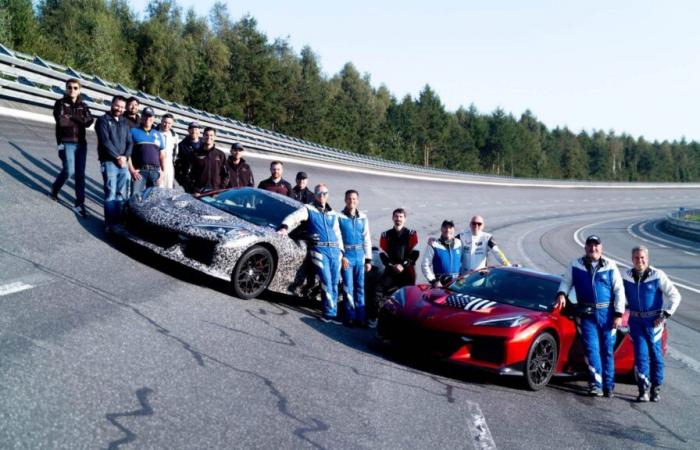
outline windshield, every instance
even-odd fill
[[[274,194],[268,194],[258,190],[250,188],[243,189],[234,189],[210,196],[202,197],[202,201],[217,208],[244,220],[260,226],[270,227],[276,230],[280,226],[285,217],[296,209],[296,207],[276,198]]]
[[[450,285],[449,290],[459,293],[534,310],[540,311],[552,309],[559,286],[559,282],[555,279],[548,279],[524,272],[494,269],[485,269],[470,274]]]

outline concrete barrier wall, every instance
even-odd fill
[[[667,214],[666,219],[663,227],[668,231],[679,236],[700,242],[700,221],[687,220],[684,218],[688,215],[700,215],[700,210],[696,209],[692,210],[680,210]]]

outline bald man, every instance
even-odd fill
[[[483,217],[479,215],[476,215],[471,218],[469,226],[470,230],[459,234],[457,237],[462,243],[462,256],[460,274],[485,267],[487,263],[488,255],[491,252],[501,265],[510,266],[510,263],[504,254],[495,243],[491,234],[483,231],[485,224]]]

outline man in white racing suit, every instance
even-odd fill
[[[501,265],[510,266],[511,264],[505,255],[495,243],[491,234],[483,231],[484,227],[484,218],[476,214],[470,221],[470,230],[459,234],[457,238],[461,240],[462,244],[462,254],[460,274],[466,273],[470,271],[482,268],[486,266],[489,253],[493,255]]]

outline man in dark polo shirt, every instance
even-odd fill
[[[211,126],[204,129],[202,140],[202,146],[199,150],[195,150],[191,158],[191,166],[189,174],[189,183],[194,193],[202,193],[207,191],[225,188],[228,182],[228,174],[226,170],[226,157],[225,153],[215,147],[216,132]]]
[[[283,164],[279,161],[272,161],[270,167],[271,177],[260,182],[258,188],[281,194],[287,196],[292,197],[293,191],[291,184],[282,178],[283,172]]]
[[[165,157],[165,144],[162,135],[154,128],[155,112],[151,107],[145,107],[141,114],[139,127],[131,129],[131,135],[133,143],[133,149],[129,169],[133,182],[133,195],[139,195],[148,187],[158,186],[164,169]]]

